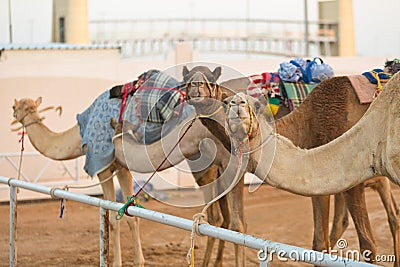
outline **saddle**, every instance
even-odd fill
[[[253,97],[257,97],[262,94],[267,95],[268,97],[269,106],[273,114],[276,115],[279,109],[280,104],[282,103],[286,106],[292,111],[298,107],[304,100],[312,90],[316,84],[309,84],[301,81],[295,82],[289,82],[283,81],[280,77],[278,72],[268,72],[257,75],[252,75],[248,77],[252,81],[251,85],[247,89],[247,94]]]

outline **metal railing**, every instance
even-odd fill
[[[251,53],[271,55],[298,56],[305,56],[307,51],[317,53],[321,55],[334,55],[337,42],[337,34],[338,26],[337,22],[324,20],[316,21],[308,21],[306,30],[304,21],[296,20],[237,19],[187,18],[179,19],[146,19],[94,20],[90,21],[91,41],[95,44],[120,44],[124,56],[142,56],[158,54],[164,54],[171,50],[177,42],[184,41],[191,43],[193,49],[203,52],[218,52]]]
[[[34,177],[27,175],[23,170],[23,165],[20,173],[21,177],[20,178],[26,181],[35,183],[39,181],[43,176],[46,170],[53,164],[59,164],[62,169],[60,176],[66,176],[72,179],[73,182],[77,182],[83,174],[81,167],[80,169],[79,158],[73,160],[74,164],[73,171],[67,162],[68,161],[56,161],[45,157],[36,151],[31,152],[23,151],[24,163],[22,164],[27,164],[27,160],[29,163],[29,158],[39,158],[44,160],[44,163],[34,176]],[[19,170],[19,164],[15,162],[14,158],[18,159],[22,154],[19,152],[10,152],[8,153],[0,153],[0,164],[4,161],[8,163],[12,168],[17,174]],[[58,179],[56,180],[59,182],[63,182]]]
[[[332,257],[332,255],[276,242],[213,226],[206,224],[199,225],[199,232],[203,235],[209,236],[254,249],[258,250],[258,255],[261,266],[271,266],[272,262],[268,256],[268,253],[279,253],[280,257],[290,258],[293,251],[300,256],[297,260],[308,263],[321,266],[338,266],[342,267],[357,266],[357,267],[378,266],[370,264],[340,257]],[[10,186],[10,266],[16,266],[17,262],[16,246],[17,228],[17,196],[16,192],[18,187],[49,195],[56,197],[79,202],[94,206],[100,207],[100,266],[108,266],[108,247],[109,242],[108,229],[108,210],[118,211],[123,205],[123,204],[84,195],[72,193],[61,189],[54,189],[41,185],[34,184],[19,180],[0,176],[0,183],[7,184]],[[171,226],[189,231],[192,231],[193,221],[175,216],[132,206],[127,209],[128,214],[134,216]]]

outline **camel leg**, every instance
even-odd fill
[[[220,208],[220,209],[222,216],[222,222],[221,227],[226,229],[230,227],[229,226],[231,221],[231,215],[229,207],[228,198],[228,196],[224,196],[218,201]],[[225,244],[224,240],[219,239],[219,241],[217,255],[214,265],[214,267],[221,267],[223,262],[223,253]]]
[[[330,235],[330,243],[332,247],[333,248],[341,237],[344,232],[347,228],[349,224],[349,220],[347,207],[346,205],[345,198],[343,193],[339,193],[334,196],[335,201],[334,208],[334,214],[332,227]]]
[[[366,255],[370,259],[369,262],[374,261],[376,257],[376,246],[371,227],[367,211],[365,199],[364,184],[362,183],[344,192],[347,205],[350,213],[354,222],[355,226],[358,236],[360,249],[362,253],[367,250],[371,251],[370,255]]]
[[[203,186],[216,180],[219,176],[218,167],[214,165],[210,167],[204,172],[194,172],[193,174],[196,180],[196,182],[199,186]],[[223,226],[224,219],[221,215],[220,210],[220,205],[221,200],[211,205],[207,211],[207,217],[208,221],[211,225],[218,226]],[[207,237],[207,241],[206,248],[203,260],[202,265],[204,267],[208,266],[211,258],[215,241],[215,238],[211,237]],[[206,192],[204,198],[209,199],[215,197],[214,195],[207,195],[212,193],[210,192]],[[218,251],[221,255],[217,256],[217,262],[220,257],[222,265],[222,252],[220,252],[221,241],[219,246]]]
[[[328,251],[330,247],[329,240],[329,214],[330,196],[320,196],[316,197],[312,197],[313,216],[314,224],[313,248],[313,250],[320,251]]]
[[[212,225],[216,226],[220,226],[222,223],[222,219],[219,215],[219,202],[212,204],[208,210],[207,209],[207,214],[208,222]],[[203,260],[202,265],[203,267],[207,267],[210,261],[213,248],[215,242],[215,238],[211,237],[207,237],[207,242]]]
[[[374,190],[377,190],[379,194],[386,211],[388,218],[388,220],[393,239],[395,260],[394,265],[395,267],[399,267],[400,265],[399,261],[400,253],[399,243],[400,239],[400,222],[397,204],[392,193],[391,188],[390,181],[386,177],[382,177],[375,181],[377,182],[372,186]]]
[[[211,225],[218,226],[224,228],[228,228],[230,221],[230,217],[229,206],[226,197],[222,197],[218,202],[211,205],[207,212],[208,221]],[[205,185],[214,181],[219,177],[219,171],[218,167],[214,165],[206,170],[206,172],[202,173],[193,173],[197,183],[200,186]],[[215,238],[211,237],[207,237],[207,243],[202,265],[204,267],[208,266],[210,261],[213,248],[215,242]],[[217,256],[215,261],[214,266],[222,266],[223,254],[224,246],[226,241],[219,240]],[[215,197],[214,195],[210,196],[206,195],[205,198],[208,199]]]
[[[127,221],[132,234],[134,245],[134,266],[144,266],[144,262],[145,262],[143,254],[140,240],[139,223],[139,217],[127,217]],[[123,197],[126,201],[127,196],[131,196],[134,194],[133,189],[133,185],[132,176],[130,172],[125,168],[121,168],[117,175],[121,189]]]
[[[113,241],[113,250],[114,256],[113,267],[122,266],[121,250],[120,243],[120,226],[119,221],[116,220],[116,212],[110,211],[109,215],[110,219],[110,234]],[[104,199],[112,201],[116,201],[116,196],[114,188],[113,179],[108,180],[108,181],[101,184],[104,196]],[[112,169],[108,168],[97,175],[101,183],[103,181],[112,175]]]
[[[243,197],[244,177],[242,177],[238,183],[231,192],[227,194],[227,197],[229,202],[229,206],[232,207],[231,211],[231,222],[229,228],[234,231],[245,233],[246,231],[246,225],[244,217],[243,201]],[[246,261],[245,254],[245,247],[234,244],[235,252],[235,260],[236,266],[245,266],[246,264],[245,259]]]

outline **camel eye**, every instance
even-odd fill
[[[191,86],[194,87],[196,87],[196,83],[195,82],[191,82]]]
[[[15,107],[16,108],[14,104],[12,107],[15,111]]]

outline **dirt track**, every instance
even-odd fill
[[[18,204],[18,266],[99,266],[99,209],[70,201],[67,204],[67,210],[63,219],[59,219],[59,201]],[[298,196],[263,185],[257,192],[249,194],[245,188],[245,209],[249,234],[279,242],[311,249],[312,239],[312,221],[311,202],[309,198]],[[141,235],[143,248],[147,266],[187,266],[185,257],[189,247],[189,232],[158,224],[141,219]],[[378,253],[382,255],[393,254],[392,247],[392,240],[387,221],[387,217],[377,193],[367,188],[367,202],[370,217],[378,246]],[[0,205],[0,266],[8,266],[9,258],[9,205]],[[144,203],[147,208],[191,219],[201,208],[178,208],[166,205],[154,200]],[[121,223],[122,227],[123,266],[134,266],[131,255],[133,250],[131,245],[129,229],[126,223]],[[348,249],[358,249],[358,240],[352,221],[344,236],[349,245]],[[196,266],[200,266],[205,246],[206,237],[196,237],[195,242],[198,247],[196,251]],[[234,251],[232,245],[228,244],[225,250],[224,266],[233,266]],[[247,254],[248,266],[259,266],[255,251],[248,249]],[[291,262],[283,263],[276,260],[273,266],[302,266],[297,262]],[[396,199],[400,200],[400,190],[395,189]],[[380,263],[385,266],[392,266],[392,263]]]

